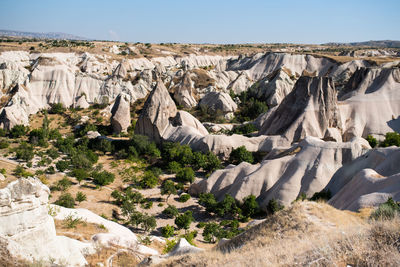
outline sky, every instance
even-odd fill
[[[189,43],[309,43],[346,42],[377,40],[400,40],[400,0],[266,0],[160,0],[44,0],[0,0],[0,29],[36,32],[62,32],[98,40],[111,40],[129,42],[142,42],[157,43],[166,42]]]

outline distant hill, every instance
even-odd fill
[[[88,38],[77,36],[70,34],[58,32],[39,33],[35,32],[27,32],[8,30],[0,30],[0,36],[7,36],[28,38],[49,39],[57,39],[78,40],[89,40]]]
[[[390,48],[400,48],[400,41],[392,40],[378,40],[374,41],[370,40],[372,41],[357,42],[345,43],[327,43],[323,45],[338,46],[362,46],[371,47]]]

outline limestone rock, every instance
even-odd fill
[[[90,105],[89,104],[86,100],[86,99],[85,95],[80,96],[78,99],[77,99],[75,104],[74,105],[75,108],[78,108],[85,109],[89,108]]]
[[[197,102],[195,98],[195,93],[194,82],[191,80],[190,75],[191,77],[190,72],[187,72],[184,76],[181,82],[177,87],[175,90],[174,94],[174,98],[177,102],[180,106],[181,105],[186,108],[191,108],[196,106]]]
[[[113,128],[114,133],[126,133],[128,128],[129,127],[131,122],[130,109],[130,100],[128,95],[121,93],[116,99],[112,109],[111,110],[112,115],[111,120],[111,124]]]
[[[351,162],[352,160],[361,155],[369,148],[369,144],[363,139],[355,139],[351,142],[346,143],[326,142],[313,137],[306,137],[303,141],[282,152],[271,153],[259,164],[254,165],[244,162],[236,166],[230,165],[223,170],[217,170],[207,179],[193,185],[190,189],[191,193],[198,194],[202,192],[212,192],[220,201],[226,193],[232,195],[235,199],[240,200],[249,195],[255,195],[262,208],[265,209],[269,201],[273,198],[279,201],[285,205],[288,205],[302,193],[310,197],[316,192],[318,192],[325,188],[333,174],[343,165]]]
[[[167,127],[170,123],[169,118],[176,116],[177,110],[175,104],[161,80],[158,80],[156,88],[151,92],[145,103],[142,111],[137,122],[135,130],[135,134],[139,134],[148,136],[152,140],[156,142],[160,142],[164,132]]]
[[[198,105],[202,108],[205,107],[208,113],[215,113],[222,112],[222,114],[231,114],[236,111],[237,107],[237,105],[227,93],[219,92],[210,92],[202,98]]]
[[[333,82],[330,78],[322,77],[310,77],[302,76],[296,83],[292,92],[282,101],[280,105],[268,112],[259,134],[270,135],[283,135],[289,140],[298,141],[307,136],[311,136],[323,138],[327,128],[340,127],[341,123],[341,119],[337,104],[336,93]]]

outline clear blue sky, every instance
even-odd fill
[[[288,42],[299,43],[308,43],[343,42],[390,39],[400,41],[400,0],[271,0],[145,0],[140,1],[132,0],[35,0],[0,0],[0,29],[40,32],[62,32],[96,39],[141,42],[234,43]]]

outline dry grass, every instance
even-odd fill
[[[108,230],[102,226],[97,224],[85,222],[78,223],[75,228],[68,228],[66,225],[64,220],[54,220],[55,224],[56,230],[57,235],[61,235],[65,236],[81,241],[90,241],[92,236],[95,234],[100,233],[108,232]]]
[[[400,264],[400,231],[400,225],[398,221],[389,222],[369,223],[354,213],[336,210],[325,203],[300,202],[295,204],[290,208],[268,218],[265,222],[252,228],[215,250],[209,250],[202,253],[172,258],[159,266],[292,266],[296,265],[305,266],[345,266],[349,263],[353,266],[396,266]]]

